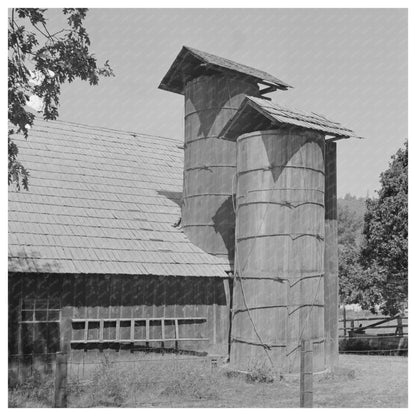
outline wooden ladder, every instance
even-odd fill
[[[180,323],[203,322],[207,321],[207,317],[164,317],[162,318],[114,318],[92,319],[72,319],[72,324],[84,324],[83,338],[78,340],[71,340],[71,344],[113,343],[162,342],[175,341],[173,342],[186,341],[208,341],[208,338],[198,337],[193,337],[181,338],[179,332]],[[115,337],[110,339],[104,339],[104,329],[106,323],[115,323]],[[161,330],[161,338],[151,338],[150,331],[151,322],[160,322]],[[129,338],[120,338],[120,329],[121,323],[130,322]],[[144,324],[145,328],[145,338],[135,338],[135,332],[136,324]],[[174,337],[167,338],[165,332],[167,322],[174,323],[175,333]],[[89,333],[91,329],[90,324],[98,324],[99,334],[98,338],[89,339]]]

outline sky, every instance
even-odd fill
[[[191,46],[266,71],[294,87],[288,91],[278,91],[269,95],[276,103],[319,113],[352,129],[365,140],[349,139],[338,143],[338,195],[375,196],[374,191],[380,188],[379,176],[388,166],[391,157],[407,139],[408,107],[407,9],[90,9],[85,24],[91,39],[91,49],[101,64],[108,59],[115,73],[115,77],[102,79],[99,85],[92,87],[80,81],[65,85],[62,89],[59,119],[92,125],[183,139],[184,96],[157,89],[159,84],[183,45]],[[62,25],[60,16],[56,10],[49,14],[51,27]]]

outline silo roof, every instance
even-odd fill
[[[355,134],[352,130],[342,126],[340,123],[334,122],[319,114],[295,109],[290,109],[277,104],[265,99],[247,96],[241,104],[239,110],[227,123],[220,134],[224,138],[232,140],[236,140],[239,135],[257,130],[271,129],[283,124],[302,127],[313,130],[319,131],[327,135],[334,136],[334,139],[351,138],[349,137],[362,138]]]
[[[243,77],[250,78],[256,82],[267,85],[271,88],[270,91],[278,89],[285,90],[292,87],[284,82],[265,72],[209,53],[185,46],[184,45],[168,71],[160,83],[159,88],[168,91],[183,94],[184,89],[186,82],[196,77],[206,73],[213,73],[218,72],[238,74]]]

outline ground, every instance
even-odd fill
[[[250,382],[240,376],[230,376],[225,367],[211,368],[208,361],[170,359],[163,360],[146,360],[134,365],[130,363],[111,364],[107,362],[91,373],[91,381],[86,384],[78,380],[75,372],[71,375],[68,403],[71,407],[242,407],[299,407],[299,381],[297,377],[284,378],[281,382],[268,383]],[[407,407],[408,400],[407,389],[407,357],[364,355],[340,355],[340,367],[336,374],[314,376],[314,407]],[[25,395],[17,389],[9,391],[9,405],[15,407],[52,407],[53,382],[49,382],[43,393],[34,394],[32,389]]]
[[[397,357],[357,355],[340,355],[341,374],[315,377],[314,384],[314,407],[407,407],[407,357]],[[257,383],[252,384],[242,381],[226,381],[223,386],[220,400],[207,401],[203,403],[190,403],[186,406],[208,407],[299,407],[299,387],[298,380],[293,379],[271,384]],[[176,405],[182,407],[185,403],[171,403],[172,407]]]

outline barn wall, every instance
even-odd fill
[[[191,317],[207,317],[206,323],[192,323],[180,326],[181,337],[206,337],[210,341],[180,341],[177,346],[179,349],[205,352],[216,354],[228,354],[229,318],[229,294],[228,281],[218,278],[168,277],[97,275],[59,275],[23,274],[9,274],[9,354],[25,354],[30,352],[21,337],[22,331],[19,322],[22,301],[26,299],[59,299],[61,312],[59,334],[52,327],[46,335],[41,333],[36,341],[36,353],[47,352],[50,346],[60,342],[60,349],[68,349],[70,341],[82,337],[82,329],[70,321],[74,319],[111,318]],[[151,342],[146,346],[156,348],[175,348],[174,342]],[[73,343],[71,350],[73,354],[81,349],[85,352],[85,346],[75,347]],[[160,328],[156,325],[150,328],[156,336]],[[88,346],[92,353],[97,349],[97,345]],[[115,329],[110,327],[105,330],[109,333]],[[94,327],[89,336],[94,338]],[[116,345],[106,347],[118,349]]]

